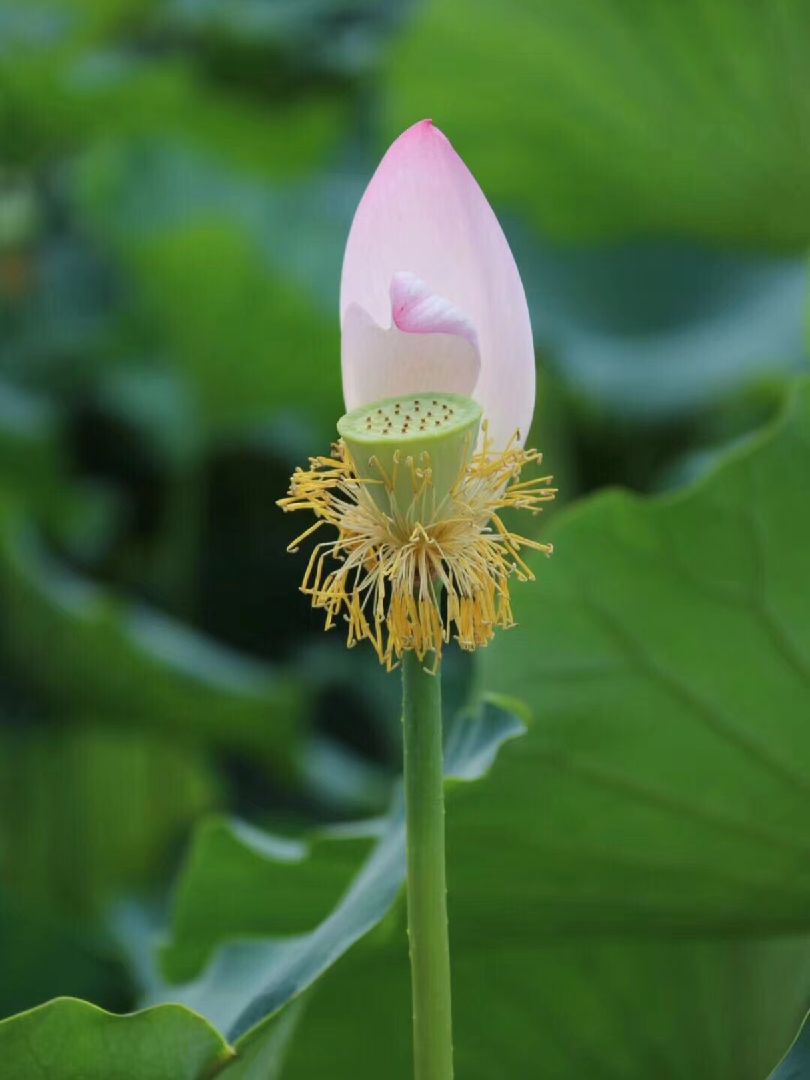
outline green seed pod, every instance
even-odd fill
[[[385,399],[356,409],[341,418],[336,427],[352,456],[359,478],[372,481],[367,488],[385,514],[429,525],[470,461],[477,442],[482,414],[480,406],[470,398],[449,393],[429,393]]]

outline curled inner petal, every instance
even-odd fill
[[[384,398],[431,391],[450,392],[469,396],[476,384],[480,369],[480,357],[475,329],[469,319],[446,299],[432,292],[425,282],[410,272],[396,272],[390,283],[391,325],[386,329],[377,324],[365,310],[356,304],[350,305],[344,315],[342,327],[342,360],[345,401],[349,410]]]
[[[394,274],[390,288],[390,294],[393,324],[402,331],[421,334],[436,333],[456,335],[465,339],[478,351],[478,338],[472,322],[448,300],[431,291],[427,284],[413,273],[401,271]]]

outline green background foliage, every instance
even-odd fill
[[[384,147],[405,125],[431,115],[460,150],[500,214],[526,284],[537,344],[539,397],[533,435],[560,487],[559,503],[533,525],[557,550],[514,595],[518,625],[475,659],[447,651],[448,841],[458,1074],[466,1078],[763,1080],[785,1053],[809,1005],[808,986],[810,719],[810,395],[806,349],[810,4],[803,0],[506,1],[210,0],[0,0],[0,1079],[276,1079],[410,1074],[397,685],[363,649],[347,651],[296,591],[304,560],[284,554],[297,527],[274,506],[294,465],[327,448],[341,408],[337,300],[342,249],[355,205]],[[803,1033],[773,1076],[810,1078]]]

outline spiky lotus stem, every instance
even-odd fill
[[[348,646],[367,639],[389,669],[402,660],[404,777],[407,833],[407,894],[413,1009],[414,1066],[416,1080],[452,1080],[451,988],[446,893],[440,664],[443,647],[453,636],[464,650],[488,644],[496,628],[513,625],[508,580],[534,577],[520,554],[524,547],[551,554],[551,546],[511,533],[500,513],[520,508],[535,513],[555,495],[548,476],[521,482],[521,468],[542,460],[536,451],[524,451],[516,438],[506,449],[494,453],[484,425],[478,449],[481,410],[472,400],[454,395],[392,398],[351,412],[337,424],[341,438],[330,457],[317,457],[293,475],[288,496],[279,503],[285,511],[309,509],[317,520],[289,546],[291,551],[324,525],[334,527],[337,537],[314,547],[301,588],[325,614],[328,629],[343,615],[348,624]]]
[[[450,958],[446,890],[441,685],[440,673],[426,670],[412,651],[404,656],[402,666],[403,699],[402,703],[404,779],[407,835],[407,895],[409,950],[412,990],[414,1073],[416,1080],[451,1080],[453,1073]]]

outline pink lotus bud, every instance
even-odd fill
[[[341,291],[343,388],[347,411],[394,395],[447,392],[473,397],[482,407],[494,449],[503,449],[518,431],[522,445],[533,417],[535,386],[534,349],[526,298],[515,262],[500,226],[480,187],[444,135],[427,119],[406,130],[389,149],[372,178],[355,214],[344,258]]]

